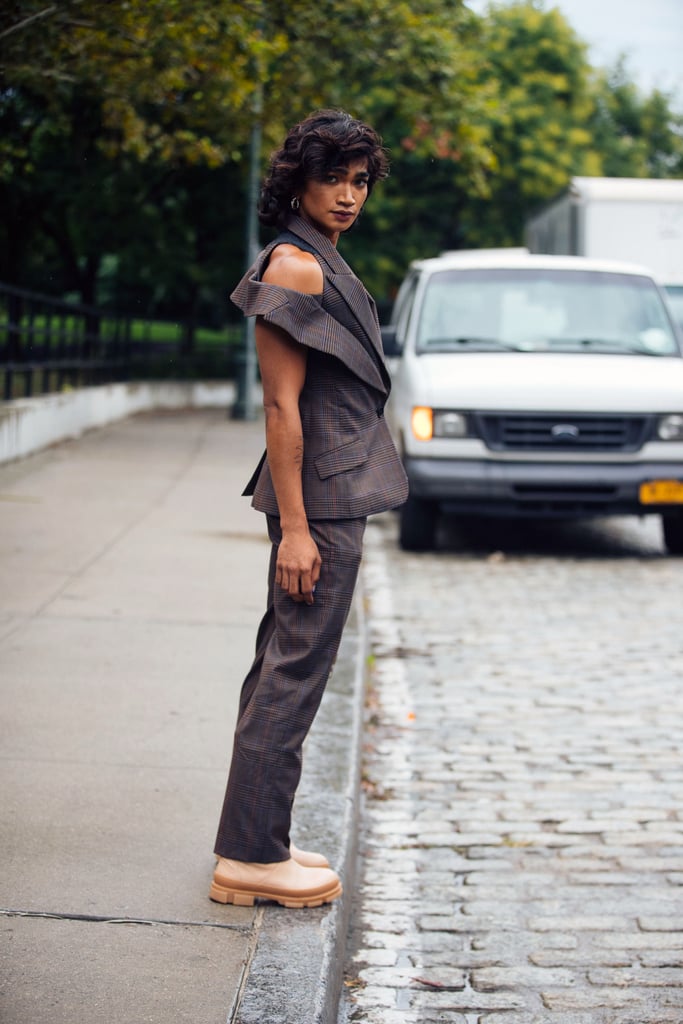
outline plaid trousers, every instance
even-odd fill
[[[312,606],[295,602],[274,582],[277,550],[281,537],[279,518],[267,516],[268,530],[272,545],[268,579],[268,605],[257,632],[255,658],[242,686],[229,777],[214,850],[218,856],[247,862],[270,863],[288,859],[291,816],[295,793],[301,776],[303,743],[313,722],[336,657],[350,607],[360,564],[366,519],[312,521],[308,525],[323,560]]]

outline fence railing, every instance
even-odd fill
[[[185,322],[172,323],[134,318],[129,315],[109,313],[97,308],[61,300],[0,283],[0,383],[4,400],[121,380],[152,378],[185,379],[234,377],[239,356],[240,326],[220,331],[193,329]]]

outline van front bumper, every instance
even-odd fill
[[[646,504],[640,499],[641,484],[667,480],[683,482],[683,464],[679,462],[606,463],[555,463],[482,460],[417,458],[406,457],[404,461],[412,497],[438,502],[453,513],[495,516],[515,516],[572,518],[624,514],[683,511],[683,504]]]

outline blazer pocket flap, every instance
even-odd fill
[[[316,468],[320,478],[324,480],[332,476],[355,468],[366,462],[368,458],[366,447],[363,440],[359,439],[318,456],[315,460]]]

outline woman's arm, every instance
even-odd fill
[[[319,577],[321,561],[318,549],[310,534],[303,500],[302,470],[305,439],[303,435],[298,402],[305,380],[308,350],[284,331],[257,318],[255,334],[264,398],[268,460],[280,514],[282,538],[278,551],[275,582],[289,593],[293,600],[313,604],[313,591]],[[322,272],[314,257],[291,246],[278,246],[263,277],[264,281],[314,295],[322,290]]]

